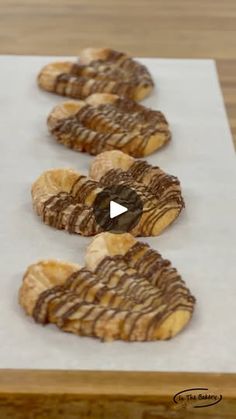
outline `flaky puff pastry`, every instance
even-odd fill
[[[68,61],[51,63],[45,66],[41,71],[38,77],[38,84],[44,90],[64,96],[78,99],[82,99],[93,93],[112,93],[140,101],[149,94],[153,88],[154,84],[150,74],[146,67],[122,52],[118,52],[111,49],[99,48],[101,49],[92,48],[88,48],[81,51],[80,58],[77,62]]]
[[[102,177],[99,182],[83,175],[78,172],[68,169],[53,169],[43,173],[34,183],[32,187],[32,194],[33,206],[36,212],[42,219],[44,223],[49,225],[58,229],[64,229],[72,233],[77,233],[86,236],[91,236],[103,231],[109,230],[110,217],[108,211],[102,228],[96,221],[95,213],[96,197],[108,187],[120,185],[134,191],[142,202],[142,213],[138,222],[130,231],[134,236],[154,236],[160,234],[177,216],[181,210],[183,205],[178,185],[175,191],[175,185],[167,192],[161,188],[159,192],[154,193],[145,186],[142,182],[138,182],[132,177],[123,172],[115,172],[111,177],[109,172]],[[169,175],[165,175],[165,184],[169,183],[172,179]]]
[[[127,277],[131,277],[135,278],[136,285],[133,289],[134,293],[137,293],[134,298],[141,297],[143,306],[147,310],[157,309],[156,320],[158,325],[158,339],[168,339],[174,336],[182,330],[191,319],[195,303],[195,299],[192,295],[179,274],[169,261],[165,259],[156,251],[150,248],[148,244],[141,242],[136,239],[129,233],[119,234],[114,234],[107,232],[96,236],[88,247],[85,258],[87,268],[93,270],[100,280],[106,271],[108,282],[113,285],[124,287],[127,298],[131,298],[129,293],[132,289]],[[149,334],[153,320],[146,331],[146,336]]]
[[[70,169],[53,169],[45,172],[36,180],[32,186],[31,192],[32,196],[33,207],[36,212],[42,219],[44,223],[58,229],[65,229],[71,233],[75,233],[87,236],[96,234],[102,231],[95,218],[92,205],[98,193],[102,191],[102,188],[99,188],[98,182],[91,180],[77,172]]]
[[[135,157],[140,157],[148,155],[165,145],[169,141],[171,136],[168,123],[165,117],[161,112],[147,108],[127,98],[121,98],[113,94],[97,94],[90,95],[85,101],[68,101],[58,105],[53,109],[48,118],[48,129],[57,140],[60,143],[76,151],[87,152],[95,156],[103,151],[116,149],[120,150]]]
[[[182,196],[180,183],[177,177],[166,173],[158,167],[149,164],[144,160],[137,160],[118,150],[114,150],[99,154],[92,162],[90,166],[89,174],[91,178],[99,182],[102,187],[108,187],[115,183],[127,185],[142,185],[142,190],[145,190],[147,195],[155,197],[156,216],[152,217],[147,214],[146,221],[151,232],[154,225],[155,236],[159,234],[170,224],[176,219],[184,207],[184,201]]]
[[[195,300],[191,295],[175,269],[171,265],[169,261],[163,259],[159,253],[150,249],[148,245],[137,241],[129,234],[114,235],[110,233],[103,233],[94,239],[87,250],[86,256],[87,268],[81,268],[75,264],[53,260],[42,261],[30,266],[25,273],[19,293],[19,302],[28,315],[32,316],[36,322],[43,324],[51,323],[55,324],[62,330],[80,335],[96,337],[106,341],[117,339],[128,341],[150,341],[160,339],[168,339],[174,336],[184,328],[192,316]],[[142,261],[145,265],[140,267]]]

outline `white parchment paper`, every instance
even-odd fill
[[[198,301],[192,321],[184,331],[172,340],[152,343],[103,343],[91,338],[82,338],[63,333],[53,326],[42,327],[26,316],[18,304],[17,295],[24,271],[28,265],[42,258],[58,258],[82,264],[85,247],[91,240],[52,229],[41,222],[31,209],[30,184],[45,170],[55,167],[71,167],[86,172],[93,157],[74,152],[58,144],[49,136],[46,126],[46,118],[53,105],[65,99],[38,90],[35,77],[43,65],[51,61],[53,57],[20,57],[6,56],[0,58],[0,166],[1,214],[0,237],[1,254],[0,289],[0,368],[34,368],[185,371],[215,371],[236,372],[236,265],[236,180],[235,155],[218,81],[214,62],[210,60],[187,60],[143,59],[142,62],[148,66],[156,82],[155,92],[144,103],[165,113],[170,122],[174,140],[164,149],[146,159],[152,164],[158,165],[181,179],[186,205],[186,209],[175,223],[159,237],[146,239],[151,246],[157,249],[176,266]]]

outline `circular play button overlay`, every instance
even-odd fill
[[[101,192],[97,196],[93,205],[93,210],[96,221],[101,227],[105,231],[116,233],[123,233],[132,230],[138,223],[142,215],[143,206],[140,198],[133,189],[122,185],[112,185],[114,186],[107,187]]]

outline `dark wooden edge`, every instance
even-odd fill
[[[54,370],[0,370],[0,418],[50,418],[66,418],[125,419],[157,419],[174,417],[179,418],[187,418],[194,413],[194,419],[202,419],[211,417],[218,418],[236,418],[236,374],[190,373],[147,372],[64,371]],[[203,408],[195,408],[193,402],[174,403],[173,398],[179,391],[201,387],[209,389],[202,392],[209,394],[222,395],[222,400],[216,405]]]

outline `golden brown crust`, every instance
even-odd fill
[[[127,171],[131,167],[135,160],[132,156],[127,155],[121,151],[117,150],[110,151],[106,151],[101,153],[92,160],[89,171],[89,176],[95,180],[98,181],[109,171],[113,169],[121,169]]]
[[[35,181],[32,187],[32,195],[33,207],[38,215],[41,217],[45,224],[47,224],[58,229],[64,229],[72,233],[80,234],[85,236],[89,235],[93,235],[101,232],[101,228],[96,222],[93,211],[92,205],[98,193],[102,190],[96,182],[90,180],[78,172],[68,169],[53,169],[45,172]]]
[[[33,183],[31,191],[32,195],[33,204],[34,208],[38,215],[42,215],[42,208],[45,201],[61,192],[69,193],[75,181],[76,181],[80,174],[70,169],[53,169],[42,173],[37,180]]]
[[[27,314],[31,316],[37,300],[40,294],[46,290],[52,288],[57,285],[62,285],[69,276],[74,272],[80,269],[80,265],[57,260],[44,260],[30,265],[24,275],[22,284],[19,291],[19,303],[24,309]]]
[[[101,60],[103,61],[108,59],[110,51],[112,51],[108,48],[87,48],[83,50],[82,49],[80,56],[80,62],[85,65],[87,65],[96,60]]]
[[[109,49],[100,49],[88,48],[81,52],[80,60],[74,63],[69,61],[51,63],[45,66],[41,71],[38,77],[38,83],[41,88],[47,91],[78,99],[82,99],[88,96],[92,93],[113,93],[131,98],[135,100],[141,100],[149,94],[153,88],[154,83],[149,72],[145,66],[129,57],[125,54]]]
[[[138,241],[128,233],[119,234],[119,235],[106,232],[96,236],[89,245],[87,249],[85,258],[87,267],[95,271],[101,278],[105,270],[109,275],[109,264],[110,266],[110,275],[119,275],[119,270],[113,269],[116,263],[119,269],[120,260],[124,261],[130,275],[139,275],[159,290],[155,300],[151,302],[159,307],[166,306],[168,315],[165,310],[162,312],[163,320],[159,322],[159,327],[155,334],[156,339],[167,339],[174,336],[182,330],[191,319],[195,303],[195,299],[191,294],[177,271],[168,260],[163,259],[159,253],[151,249],[148,245]],[[146,295],[144,289],[142,295]],[[121,278],[122,276],[122,267],[121,269]]]
[[[104,232],[97,235],[95,239],[91,241],[91,242],[87,248],[85,259],[86,264],[90,269],[94,271],[99,263],[107,256],[113,256],[119,254],[123,255],[136,243],[136,239],[131,234],[127,233],[120,234],[116,235],[109,232]]]
[[[184,201],[182,196],[180,183],[176,177],[168,174],[158,167],[152,166],[145,161],[137,160],[118,150],[114,150],[101,153],[94,159],[90,167],[89,175],[103,187],[108,187],[115,183],[133,185],[137,190],[139,184],[148,196],[150,196],[150,201],[155,209],[153,213],[153,219],[150,215],[150,211],[144,211],[141,222],[143,226],[148,226],[148,231],[144,228],[137,233],[133,232],[135,234],[144,236],[149,234],[154,235],[158,235],[170,224],[178,217],[184,206]],[[151,196],[154,197],[152,201]],[[150,224],[152,222],[152,228]]]
[[[137,183],[131,176],[126,176],[126,172],[108,172],[98,182],[80,174],[81,173],[68,169],[54,169],[43,173],[32,186],[32,194],[33,206],[36,212],[42,219],[47,224],[58,229],[64,229],[72,233],[82,234],[88,236],[97,234],[103,230],[97,223],[94,212],[93,206],[98,195],[107,187],[121,185],[135,191],[142,203],[143,209],[141,217],[137,225],[130,230],[133,235],[146,236],[158,235],[163,230],[175,219],[182,209],[183,204],[181,196],[177,186],[169,185],[169,176],[165,174],[163,180],[168,188],[164,191],[157,185],[160,190],[155,193],[141,183]],[[109,226],[109,216],[107,222]],[[105,223],[103,227],[106,231]]]
[[[176,270],[156,252],[152,250],[146,245],[137,241],[130,234],[116,235],[107,233],[97,236],[87,250],[86,262],[90,269],[80,268],[79,265],[53,260],[42,261],[30,266],[25,273],[19,293],[19,302],[28,315],[32,316],[36,322],[41,324],[52,323],[57,325],[60,329],[79,335],[91,336],[106,340],[122,339],[128,341],[148,341],[173,337],[187,324],[192,315],[195,301]],[[103,257],[98,251],[104,246]],[[140,268],[143,258],[144,262]]]
[[[60,104],[58,104],[52,111],[49,115],[48,118],[47,122],[49,130],[52,131],[57,126],[58,122],[59,121],[75,115],[84,105],[85,107],[85,102],[81,101],[71,101],[73,100]]]
[[[85,151],[93,155],[95,155],[106,150],[118,149],[133,156],[140,157],[145,156],[150,154],[164,145],[170,140],[170,133],[168,123],[161,112],[149,109],[126,98],[119,98],[117,95],[96,93],[88,97],[86,100],[77,102],[69,101],[58,105],[53,109],[48,118],[48,126],[49,130],[58,142],[77,151]]]
[[[60,62],[52,63],[45,65],[39,74],[37,79],[38,83],[38,84],[41,88],[46,90],[50,92],[54,92],[55,82],[55,81],[60,74],[65,73],[69,73],[72,68],[72,64],[73,63],[65,61],[67,62]]]

